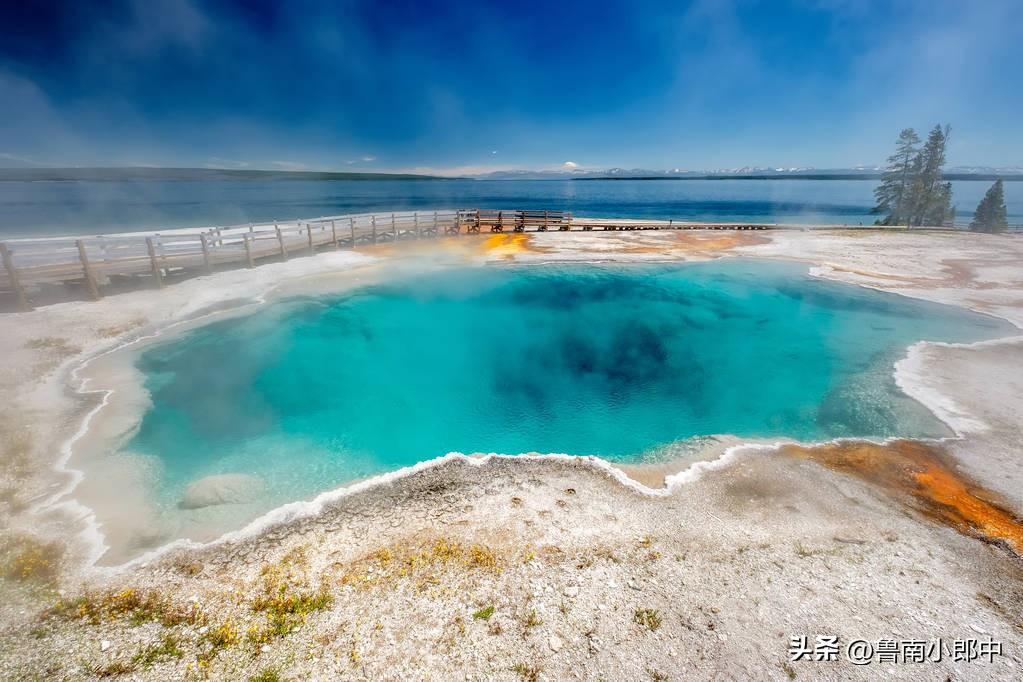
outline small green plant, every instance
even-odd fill
[[[101,678],[114,677],[127,674],[134,672],[136,668],[134,664],[126,661],[118,660],[108,664],[94,667],[92,671],[97,678]]]
[[[218,626],[212,627],[204,634],[203,639],[210,644],[214,651],[237,644],[240,640],[240,636],[236,627],[232,621],[228,620]]]
[[[524,680],[527,682],[538,682],[541,669],[539,666],[524,664],[526,663],[517,663],[512,666],[511,670],[519,675]]]
[[[72,620],[83,620],[94,625],[114,619],[125,618],[133,625],[140,625],[154,620],[167,627],[184,624],[199,625],[205,622],[205,615],[195,603],[187,606],[174,603],[168,598],[153,590],[140,590],[132,588],[97,593],[88,593],[72,599],[60,599],[46,614]]]
[[[651,631],[657,630],[662,625],[662,619],[658,610],[646,608],[637,608],[634,613],[633,621]]]
[[[538,616],[535,610],[530,610],[526,615],[523,620],[524,625],[527,629],[541,625],[543,622]]]
[[[495,608],[492,604],[480,609],[472,614],[472,617],[477,620],[489,620],[495,612]]]
[[[280,674],[276,668],[266,667],[261,670],[256,674],[249,677],[247,682],[283,682]]]
[[[151,667],[155,663],[163,659],[175,658],[179,658],[184,654],[180,647],[178,638],[171,634],[164,634],[159,642],[145,648],[136,654],[132,659],[132,663],[147,668]]]
[[[58,580],[59,566],[64,550],[63,545],[57,542],[43,542],[31,537],[26,536],[19,538],[12,543],[8,552],[8,556],[4,570],[4,576],[12,580],[26,582],[33,582],[45,585],[53,585]]]
[[[255,633],[250,629],[249,640],[265,642],[271,635],[280,637],[288,634],[305,621],[309,614],[329,608],[335,599],[324,585],[315,591],[304,589],[306,583],[304,576],[306,559],[304,547],[299,547],[288,553],[279,563],[265,565],[261,572],[263,583],[262,593],[251,602],[252,611],[266,614],[267,625],[261,632]]]

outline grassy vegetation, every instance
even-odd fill
[[[146,647],[137,653],[132,659],[132,663],[141,667],[147,668],[164,659],[179,658],[184,654],[179,645],[181,641],[173,634],[165,633],[157,643]]]
[[[236,625],[230,619],[218,625],[210,628],[201,636],[200,645],[204,648],[195,656],[200,670],[208,670],[213,660],[221,650],[238,644],[241,640],[241,636]]]
[[[489,620],[495,612],[495,608],[493,605],[489,605],[473,613],[472,617],[477,620]]]
[[[275,637],[287,635],[304,622],[309,614],[329,608],[333,603],[333,597],[324,585],[314,590],[309,588],[306,576],[306,560],[304,548],[298,548],[284,556],[280,562],[265,565],[261,571],[262,591],[251,603],[252,610],[266,615],[268,623],[262,628],[250,628],[246,636],[252,643],[265,643]]]
[[[267,667],[262,669],[256,674],[249,677],[247,682],[282,682],[282,679],[278,670],[274,668]]]
[[[500,573],[503,563],[492,549],[480,544],[465,544],[449,538],[442,537],[416,545],[396,544],[381,548],[354,562],[345,570],[340,579],[342,585],[363,588],[388,586],[401,579],[414,579],[422,586],[439,582],[436,574],[443,570],[462,569]]]
[[[92,673],[98,678],[114,677],[124,675],[135,672],[136,667],[132,662],[121,660],[117,660],[110,663],[102,665],[98,665],[92,668]]]
[[[125,619],[135,626],[148,622],[156,622],[169,627],[182,624],[201,625],[205,623],[206,617],[199,607],[193,604],[186,606],[175,603],[165,596],[154,590],[141,590],[134,588],[95,593],[87,593],[74,599],[62,599],[47,611],[47,615],[76,620],[83,620],[91,624],[99,624],[110,620]]]
[[[637,608],[634,612],[633,621],[643,627],[651,631],[656,631],[662,625],[662,619],[658,610],[646,608]]]
[[[527,682],[537,682],[541,671],[541,667],[524,663],[517,663],[512,666],[511,670],[519,675],[521,679]]]
[[[535,610],[529,610],[522,619],[524,627],[528,630],[529,629],[541,625],[543,622],[538,616]]]
[[[19,536],[7,542],[4,551],[3,576],[8,579],[23,582],[29,582],[49,586],[56,584],[65,547],[60,542],[44,542],[28,536]]]

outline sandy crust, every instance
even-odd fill
[[[0,347],[7,361],[0,373],[4,431],[10,446],[3,512],[4,536],[58,538],[67,544],[58,581],[65,591],[77,595],[81,585],[158,589],[173,601],[199,600],[208,623],[171,627],[184,652],[131,673],[156,679],[201,673],[231,680],[271,666],[292,677],[519,679],[535,665],[541,678],[577,677],[703,679],[714,677],[768,679],[797,674],[871,680],[878,667],[786,662],[788,636],[826,634],[872,639],[990,636],[1003,642],[1005,654],[990,665],[944,662],[926,667],[927,678],[1015,679],[1023,662],[1023,584],[1018,556],[915,515],[869,484],[765,447],[730,447],[720,442],[686,470],[632,471],[634,479],[600,461],[571,458],[450,458],[278,511],[210,545],[183,544],[116,569],[93,569],[103,540],[74,459],[74,445],[101,447],[126,435],[145,399],[122,365],[121,382],[75,386],[88,374],[81,362],[175,325],[198,323],[225,305],[240,310],[269,296],[350,286],[385,274],[388,267],[419,267],[424,251],[397,246],[334,254],[192,280],[157,292],[134,292],[91,304],[58,304],[30,314],[6,316]],[[819,276],[979,310],[1023,326],[1023,242],[1008,236],[832,230],[755,233],[604,233],[450,240],[426,252],[432,261],[685,260],[734,255],[794,259],[812,264]],[[946,446],[971,479],[1003,496],[1017,513],[1023,508],[1020,409],[1023,342],[1016,339],[967,346],[917,344],[896,368],[897,382],[957,432]],[[165,633],[153,623],[139,628],[116,618],[97,625],[38,615],[53,598],[45,589],[7,580],[0,667],[10,673],[76,678],[132,657]],[[204,667],[200,654],[209,644],[206,629],[230,621],[247,628],[264,616],[252,607],[269,563],[302,546],[301,581],[330,588],[334,605],[310,615],[305,625],[265,644],[237,643],[218,651]],[[132,471],[106,472],[124,494],[107,500],[113,506],[131,504]],[[421,558],[425,568],[395,573],[380,551]],[[884,671],[900,679],[918,679],[919,669],[888,665]],[[484,547],[494,562],[470,562],[472,546]],[[111,400],[125,401],[121,410],[97,409]],[[652,628],[644,610],[656,611],[662,622]],[[471,614],[493,605],[489,621]]]

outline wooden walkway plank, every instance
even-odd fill
[[[690,223],[576,218],[566,211],[550,210],[463,209],[448,211],[433,211],[421,216],[419,211],[353,214],[280,224],[276,221],[144,235],[117,235],[83,238],[20,239],[0,245],[7,277],[0,277],[0,293],[12,295],[18,308],[32,308],[26,291],[43,292],[46,286],[56,290],[70,282],[81,282],[90,299],[102,297],[101,283],[110,277],[147,277],[160,287],[168,273],[211,273],[217,267],[254,267],[264,259],[288,260],[291,249],[314,254],[323,246],[354,249],[363,244],[449,235],[514,232],[632,231],[637,230],[765,230],[774,226],[743,223],[696,224]],[[338,230],[337,220],[348,220],[347,234],[342,237]],[[391,221],[383,230],[378,229],[377,218]],[[17,250],[17,265],[12,254]]]

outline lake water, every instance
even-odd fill
[[[533,451],[594,455],[621,462],[653,461],[677,456],[691,438],[714,434],[818,440],[841,436],[940,436],[947,431],[925,408],[901,394],[892,380],[892,366],[917,339],[969,342],[1010,333],[1007,323],[969,312],[809,277],[803,265],[731,259],[682,265],[500,267],[443,269],[339,295],[283,301],[244,317],[219,321],[148,349],[137,359],[153,402],[127,450],[153,461],[159,500],[173,510],[190,482],[214,474],[242,472],[262,478],[268,489],[250,515],[340,484],[456,451],[518,453]]]
[[[877,217],[870,214],[876,180],[673,180],[641,181],[626,180],[410,181],[348,181],[248,180],[238,181],[40,182],[0,182],[0,237],[64,234],[94,234],[180,227],[196,227],[306,218],[357,212],[454,208],[559,209],[590,217],[630,217],[702,221],[737,221],[868,225]],[[958,222],[967,223],[990,182],[953,182]],[[1005,182],[1005,194],[1010,223],[1023,223],[1023,182]]]

